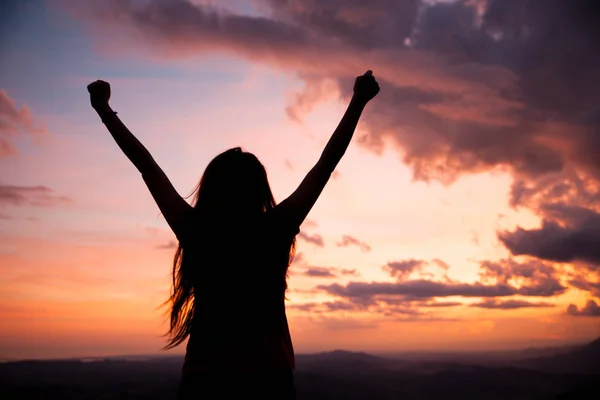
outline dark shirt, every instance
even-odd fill
[[[286,275],[291,244],[299,230],[299,226],[293,226],[278,207],[250,218],[231,221],[196,218],[185,236],[183,262],[193,272],[194,302],[194,312],[190,337],[187,346],[184,373],[219,369],[242,370],[295,368],[294,353],[285,310]]]

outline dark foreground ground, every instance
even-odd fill
[[[340,351],[319,354],[298,356],[296,380],[300,400],[368,399],[372,400],[405,399],[427,400],[432,399],[557,399],[600,399],[600,339],[586,345],[562,350],[529,351],[508,356],[497,353],[421,355],[409,354],[383,357]],[[90,399],[172,399],[177,387],[182,358],[168,356],[143,359],[110,359],[89,361],[73,360],[45,361],[25,361],[0,364],[0,399]]]

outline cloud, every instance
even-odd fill
[[[386,84],[377,103],[366,117],[371,129],[366,142],[378,146],[386,137],[399,147],[406,162],[414,167],[416,177],[423,179],[453,179],[458,173],[473,172],[503,166],[510,168],[515,175],[533,179],[546,174],[560,173],[568,163],[579,163],[572,153],[561,150],[556,141],[564,140],[583,151],[579,143],[598,144],[591,129],[595,125],[577,114],[599,104],[597,92],[589,88],[565,55],[576,56],[582,63],[585,77],[598,82],[598,56],[591,56],[597,28],[581,9],[597,16],[597,8],[588,0],[580,7],[568,1],[554,1],[552,11],[540,2],[529,2],[526,7],[515,2],[492,1],[483,18],[466,0],[439,4],[418,10],[418,2],[375,1],[364,7],[373,18],[358,23],[338,18],[357,6],[353,3],[344,5],[327,2],[299,1],[302,6],[290,7],[285,2],[269,1],[276,16],[326,37],[334,37],[359,54],[378,51],[388,57],[374,68]],[[409,63],[426,54],[438,58],[437,68],[427,68],[422,75],[431,75],[432,83],[428,86],[419,80],[417,84],[410,85],[387,76],[385,67],[394,64],[407,69],[403,73],[412,77],[418,74]],[[557,38],[578,38],[579,46],[575,49]],[[402,47],[402,38],[411,37],[411,50]],[[574,86],[586,93],[586,101],[579,100]],[[555,85],[547,85],[547,77],[560,77]],[[541,48],[544,58],[533,57]],[[569,138],[575,131],[577,138]],[[561,27],[555,31],[550,26]]]
[[[291,266],[297,266],[305,264],[305,258],[304,253],[300,252],[297,252],[294,256],[293,260],[292,261]],[[292,274],[294,273],[295,269],[291,269],[290,272]]]
[[[304,271],[304,275],[311,277],[322,278],[334,278],[338,276],[333,273],[333,269],[329,268],[319,267],[309,267]]]
[[[600,298],[600,276],[596,276],[594,281],[586,279],[584,276],[577,276],[573,279],[568,281],[569,285],[578,289],[581,290],[590,292],[591,295],[595,297]]]
[[[307,266],[305,270],[301,273],[304,275],[309,277],[320,278],[336,278],[341,275],[352,276],[361,276],[355,269],[348,269],[329,267],[323,267]]]
[[[22,206],[26,205],[41,206],[52,206],[71,203],[74,201],[68,197],[56,194],[53,190],[45,186],[29,186],[7,185],[0,185],[0,205],[9,205]]]
[[[585,208],[561,205],[545,205],[543,209],[548,218],[544,220],[540,228],[527,230],[520,227],[511,232],[507,231],[498,233],[499,239],[513,255],[528,255],[547,260],[562,262],[584,261],[600,268],[600,214]]]
[[[350,311],[354,311],[358,309],[356,305],[348,302],[338,301],[330,302],[313,302],[298,304],[292,304],[288,306],[288,308],[308,312],[320,313],[325,312]]]
[[[44,134],[46,130],[44,126],[36,126],[33,120],[30,110],[25,105],[19,109],[16,105],[14,100],[8,95],[6,91],[0,89],[0,157],[16,155],[18,152],[9,139],[24,133],[32,135]]]
[[[393,283],[387,282],[351,282],[345,285],[335,284],[317,286],[317,288],[334,297],[355,305],[360,310],[391,316],[400,314],[418,316],[427,315],[418,309],[423,308],[437,308],[459,306],[463,304],[457,302],[437,302],[432,299],[445,297],[486,298],[509,297],[517,295],[530,296],[551,297],[562,293],[562,291],[546,291],[535,288],[517,288],[506,284],[486,285],[479,283],[470,284],[466,283],[445,283],[426,280],[413,280],[411,281]],[[488,306],[497,305],[497,308],[523,306],[525,305],[511,300],[502,303],[482,302],[482,306]]]
[[[564,179],[586,175],[598,182],[600,171],[596,157],[599,151],[600,93],[596,89],[600,81],[600,57],[596,49],[600,29],[596,23],[599,6],[595,0],[559,0],[522,2],[493,0],[482,2],[467,0],[439,2],[381,0],[336,2],[320,0],[258,0],[260,15],[244,15],[184,0],[152,0],[145,2],[113,0],[102,2],[63,1],[77,17],[95,22],[95,30],[124,32],[122,36],[146,45],[153,56],[174,57],[223,52],[294,73],[307,84],[288,111],[296,117],[331,92],[346,100],[351,94],[351,79],[368,68],[373,69],[381,82],[382,91],[364,117],[366,134],[360,142],[375,152],[388,145],[396,148],[417,179],[450,182],[462,174],[502,168],[513,175],[516,187],[531,186],[541,190],[559,186]],[[528,203],[522,191],[516,190],[518,202]]]
[[[402,280],[406,278],[411,274],[416,271],[421,270],[426,263],[424,260],[409,259],[411,260],[398,261],[394,262],[389,262],[382,268],[388,271],[392,277],[396,277],[398,280]]]
[[[549,302],[535,302],[510,298],[516,296],[551,298],[562,294],[567,290],[558,277],[558,272],[553,265],[536,260],[522,262],[506,259],[493,262],[484,260],[480,264],[480,281],[473,284],[449,280],[445,275],[443,282],[430,279],[410,279],[411,274],[422,271],[427,265],[434,265],[445,270],[449,267],[441,260],[426,261],[412,259],[388,263],[382,268],[389,272],[392,277],[396,278],[397,282],[370,282],[352,281],[345,284],[334,283],[325,285],[318,285],[316,289],[333,296],[337,301],[317,303],[307,303],[298,308],[304,311],[321,313],[328,312],[347,311],[377,313],[386,316],[411,316],[411,318],[421,318],[429,316],[424,310],[430,308],[460,307],[466,304],[459,301],[439,301],[439,299],[454,297],[473,298],[481,298],[480,302],[469,304],[470,307],[493,309],[543,308],[555,306]],[[334,277],[334,269],[319,269],[316,275]]]
[[[367,312],[371,314],[376,313],[382,314],[386,316],[408,316],[414,318],[424,315],[410,304],[388,304],[384,305],[380,304],[362,304],[350,301],[337,301],[313,302],[291,305],[290,308],[303,312],[317,314],[341,314]]]
[[[434,274],[427,271],[428,267],[432,266],[442,270],[445,272],[444,279],[449,280],[446,273],[449,268],[449,266],[441,260],[435,259],[429,261],[413,259],[406,260],[389,262],[381,268],[399,281],[407,280],[412,274],[416,273],[421,277],[428,277],[433,278]]]
[[[569,315],[573,316],[596,317],[600,317],[600,308],[596,302],[592,300],[589,300],[584,307],[580,309],[574,304],[570,304],[567,308],[566,313]]]
[[[526,301],[518,300],[508,300],[504,301],[492,300],[486,300],[479,303],[471,304],[471,307],[475,307],[491,309],[498,309],[509,310],[521,308],[531,308],[550,307],[554,307],[554,304],[549,303],[545,302],[540,302],[534,303]]]
[[[538,296],[544,296],[548,293],[554,293],[558,294],[564,292],[566,289],[561,283],[558,272],[554,265],[535,260],[530,260],[526,262],[520,263],[510,259],[504,259],[495,262],[483,261],[480,264],[480,273],[481,281],[488,283],[510,284],[516,287],[518,286],[523,295]]]
[[[177,249],[178,245],[179,244],[175,241],[172,240],[162,245],[157,245],[156,248],[159,249],[167,249],[172,250]]]
[[[339,269],[339,271],[342,275],[359,276],[360,276],[360,273],[355,269]]]
[[[337,284],[319,286],[319,288],[330,294],[340,297],[370,299],[377,296],[397,296],[401,299],[427,299],[437,297],[459,296],[464,297],[506,297],[516,295],[550,297],[563,293],[566,288],[530,287],[523,287],[519,288],[506,284],[485,285],[480,283],[445,283],[426,280],[414,280],[397,283],[385,282],[351,282],[344,286]]]
[[[344,235],[341,241],[337,243],[338,248],[339,247],[347,247],[353,245],[359,247],[361,251],[365,252],[369,252],[372,248],[367,244],[353,237],[348,235]]]
[[[339,314],[353,314],[360,313],[379,314],[388,317],[392,317],[396,320],[404,321],[411,320],[429,321],[442,320],[446,320],[420,311],[419,308],[445,308],[459,306],[463,304],[459,302],[425,302],[413,301],[399,302],[383,301],[361,304],[363,303],[347,300],[338,300],[334,301],[312,302],[297,304],[291,304],[288,308],[307,313],[332,315]]]
[[[235,14],[224,9],[202,4],[195,4],[186,0],[152,0],[142,4],[129,0],[111,0],[100,3],[69,1],[60,2],[79,18],[91,18],[96,22],[104,24],[107,29],[122,30],[135,39],[148,44],[150,42],[168,57],[196,54],[200,52],[228,51],[256,60],[280,59],[282,55],[292,56],[292,50],[286,46],[307,46],[309,41],[308,32],[301,28],[264,17],[247,16]]]
[[[316,234],[310,235],[305,233],[301,231],[297,236],[301,239],[308,243],[310,243],[314,245],[319,247],[323,247],[324,243],[323,239],[320,235]]]
[[[428,264],[433,264],[445,270],[449,267],[441,260],[434,260],[430,263],[422,260],[408,260],[388,263],[383,267],[397,282],[371,282],[351,281],[344,285],[337,283],[316,286],[318,289],[334,297],[353,304],[363,309],[388,315],[414,313],[414,315],[425,315],[418,309],[423,308],[448,307],[461,306],[462,302],[450,301],[435,301],[435,299],[452,297],[475,298],[483,298],[482,302],[472,305],[476,307],[510,309],[526,307],[551,307],[553,304],[542,302],[535,303],[509,298],[513,296],[521,296],[549,298],[563,294],[567,289],[557,277],[558,272],[553,266],[536,260],[520,263],[513,260],[501,260],[496,262],[484,261],[480,263],[480,282],[468,283],[453,281],[446,276],[440,281],[429,279],[410,279],[411,274],[422,271]]]
[[[419,307],[432,308],[439,308],[452,307],[461,306],[464,304],[460,302],[426,302],[424,303],[419,303]]]
[[[337,83],[329,79],[313,79],[307,77],[305,89],[295,94],[291,103],[285,109],[287,115],[293,122],[302,123],[302,116],[312,110],[317,104],[328,100],[332,100],[338,95],[337,90]],[[339,173],[335,174],[335,170],[332,174],[333,180],[337,179]]]

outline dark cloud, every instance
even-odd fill
[[[327,0],[298,0],[291,2],[284,0],[258,0],[266,5],[271,17],[285,22],[295,26],[301,26],[321,37],[327,37],[353,48],[368,50],[375,48],[386,49],[398,49],[403,47],[403,39],[411,34],[413,23],[418,11],[419,5],[419,0],[372,0],[367,3],[361,0],[352,0],[341,2],[334,2]]]
[[[545,302],[531,302],[520,300],[512,300],[500,301],[491,299],[493,300],[486,300],[479,303],[471,304],[472,307],[476,307],[490,309],[498,309],[509,310],[521,308],[527,308],[554,307],[554,304],[549,303]]]
[[[509,297],[517,295],[529,296],[550,297],[561,294],[564,290],[550,292],[547,288],[525,287],[518,288],[507,284],[485,285],[478,283],[471,284],[463,283],[446,283],[424,280],[415,280],[395,283],[381,282],[351,282],[345,285],[335,284],[317,286],[317,288],[343,301],[353,304],[358,309],[389,316],[398,315],[426,316],[420,308],[435,308],[461,306],[461,302],[437,302],[432,300],[436,298],[453,297],[476,298],[490,298]],[[502,302],[495,302],[485,301],[480,304],[489,308],[496,304],[495,308],[525,306],[523,302],[507,300]]]
[[[360,276],[360,273],[355,269],[340,269],[339,271],[342,275],[355,276]]]
[[[544,220],[540,228],[527,230],[519,228],[511,232],[499,232],[498,236],[502,243],[510,250],[513,255],[528,255],[552,261],[563,262],[584,261],[600,267],[600,214],[588,209],[562,205],[546,205],[543,209],[548,218]]]
[[[332,268],[316,267],[310,267],[305,270],[303,274],[310,277],[323,278],[336,278],[337,276]]]
[[[459,296],[464,297],[504,297],[516,295],[547,297],[558,295],[565,291],[565,287],[522,287],[518,288],[507,284],[486,285],[479,283],[470,284],[466,283],[445,283],[426,280],[415,280],[395,283],[383,282],[351,282],[344,286],[337,284],[319,286],[319,288],[332,295],[341,297],[370,299],[376,296],[399,296],[405,299],[427,299],[437,297]]]
[[[570,286],[577,288],[577,289],[590,292],[591,295],[600,299],[600,276],[596,276],[595,281],[589,280],[584,277],[585,276],[577,276],[568,282]]]
[[[23,206],[27,205],[40,206],[49,206],[72,203],[72,200],[68,197],[56,194],[53,190],[45,186],[29,186],[7,185],[0,185],[0,205],[8,205]]]
[[[337,243],[337,246],[340,247],[356,246],[360,248],[361,251],[366,252],[370,252],[371,248],[368,244],[357,239],[349,235],[344,235],[341,241]]]
[[[568,306],[566,311],[568,315],[576,316],[589,317],[600,317],[600,308],[596,302],[590,299],[583,308],[579,309],[575,304],[571,304]]]
[[[522,296],[547,298],[563,294],[567,289],[559,280],[557,271],[553,265],[534,260],[529,262],[520,263],[513,260],[501,260],[496,262],[484,261],[480,263],[480,282],[466,283],[452,281],[445,275],[443,282],[429,279],[408,279],[413,272],[421,272],[426,265],[433,264],[444,270],[448,268],[447,264],[440,260],[434,260],[430,263],[414,259],[397,262],[390,262],[383,267],[398,282],[365,282],[353,281],[343,285],[337,283],[317,286],[317,288],[333,296],[374,312],[389,314],[411,313],[422,315],[419,308],[447,307],[460,306],[462,302],[450,301],[435,301],[436,298],[458,297],[469,298],[483,298],[482,302],[475,304],[476,307],[506,309],[528,307],[551,307],[551,304],[544,302],[532,302],[510,299],[513,296]]]
[[[377,314],[400,321],[430,321],[447,320],[420,311],[421,308],[445,308],[459,306],[463,304],[459,302],[435,302],[431,301],[427,302],[410,300],[402,301],[391,298],[378,298],[377,301],[367,302],[363,303],[352,300],[341,300],[322,302],[313,302],[298,304],[291,304],[288,308],[307,313],[329,315],[343,313],[354,313],[359,312],[373,314]]]
[[[290,308],[305,312],[320,314],[329,313],[333,314],[343,312],[365,312],[381,314],[387,316],[404,316],[417,317],[425,315],[409,302],[403,303],[386,302],[385,300],[363,304],[358,302],[343,300],[345,301],[339,301],[320,302],[312,302],[289,306]]]
[[[588,111],[597,111],[600,104],[600,95],[597,90],[590,87],[590,83],[598,83],[598,71],[594,69],[600,64],[600,55],[592,50],[597,46],[597,40],[600,36],[600,28],[597,23],[600,12],[600,4],[595,0],[581,0],[576,2],[565,0],[539,0],[519,1],[493,0],[488,10],[483,26],[485,32],[496,32],[502,35],[502,40],[496,41],[494,49],[497,53],[490,55],[479,55],[479,59],[490,59],[519,73],[522,77],[523,94],[528,102],[546,110],[565,116],[577,116]]]
[[[15,102],[4,90],[0,90],[0,157],[14,155],[18,153],[17,149],[10,143],[10,138],[25,133],[32,135],[37,135],[45,132],[45,127],[34,123],[30,110],[24,106],[20,108],[16,106]]]
[[[433,266],[444,271],[444,279],[449,280],[446,273],[449,267],[446,263],[438,259],[434,259],[430,261],[411,259],[406,260],[389,262],[381,268],[399,281],[403,281],[409,278],[412,274],[416,273],[421,277],[428,277],[433,278],[434,274],[425,270],[429,267]]]
[[[567,289],[561,284],[559,276],[559,271],[551,264],[535,260],[530,260],[526,262],[520,263],[510,259],[504,259],[496,262],[484,261],[480,263],[480,271],[481,281],[487,283],[495,283],[510,284],[520,287],[521,294],[527,296],[545,296],[549,293],[554,293],[558,294],[563,292]]]
[[[460,302],[426,302],[424,303],[419,303],[419,307],[432,308],[439,308],[452,307],[461,306],[464,304]]]
[[[341,275],[352,276],[361,276],[355,269],[347,269],[330,267],[326,267],[306,266],[304,271],[302,271],[302,275],[310,277],[319,278],[336,278]]]
[[[411,260],[397,261],[393,262],[389,262],[382,268],[389,272],[391,276],[396,278],[399,280],[403,280],[405,279],[414,272],[421,270],[425,266],[426,262],[423,260],[409,259]]]
[[[301,231],[297,236],[301,239],[308,243],[310,243],[314,245],[319,247],[323,247],[324,246],[324,242],[322,237],[318,234],[309,235]]]
[[[343,313],[366,312],[375,313],[394,318],[403,321],[413,320],[424,321],[434,321],[445,320],[420,312],[418,307],[431,308],[461,306],[460,302],[442,302],[412,303],[408,302],[403,304],[382,301],[378,303],[368,304],[360,304],[355,302],[339,301],[314,302],[298,304],[291,304],[287,308],[311,314],[332,315]]]
[[[432,264],[446,270],[448,266],[442,261],[436,259],[429,263],[415,259],[388,263],[384,267],[398,282],[368,282],[352,281],[346,284],[335,283],[326,285],[320,285],[316,288],[338,299],[335,303],[337,308],[328,307],[328,303],[313,303],[304,310],[314,312],[334,312],[338,309],[365,311],[389,316],[408,315],[421,318],[428,315],[421,310],[429,308],[455,307],[465,305],[458,301],[439,301],[440,298],[458,297],[467,298],[481,298],[482,300],[469,306],[490,309],[506,309],[554,307],[553,303],[532,301],[510,298],[516,296],[549,298],[563,294],[567,289],[558,278],[558,272],[553,265],[535,260],[528,262],[519,262],[509,259],[494,262],[484,261],[480,263],[480,282],[464,283],[450,280],[446,277],[444,281],[436,281],[429,279],[409,279],[409,275],[415,272],[421,272],[426,265]],[[328,277],[331,269],[324,269],[318,273],[326,273]]]

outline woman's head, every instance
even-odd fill
[[[255,155],[237,147],[228,150],[215,157],[207,166],[199,183],[193,205],[197,209],[213,214],[240,214],[245,215],[251,213],[263,212],[273,208],[275,204],[264,167]]]

